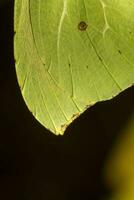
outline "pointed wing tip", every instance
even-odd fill
[[[85,112],[85,110],[86,110],[95,104],[97,102],[93,102],[88,105],[86,105],[84,109],[80,112],[74,113],[70,119],[70,120],[66,122],[66,123],[61,125],[59,129],[55,130],[51,130],[49,129],[54,135],[59,136],[64,136],[64,134],[67,129],[70,125],[70,123],[71,125],[73,121],[78,118],[81,114]]]

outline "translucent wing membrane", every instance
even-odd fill
[[[110,99],[130,86],[134,81],[134,4],[133,0],[46,0],[15,0],[15,54],[17,75],[22,94],[29,109],[40,123],[57,135],[63,134],[68,125],[86,109],[97,102]]]

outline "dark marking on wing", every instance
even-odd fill
[[[119,54],[123,54],[122,53],[119,49],[118,52]]]
[[[78,28],[80,31],[85,31],[87,29],[88,25],[87,26],[86,22],[82,21],[80,23],[79,21]]]

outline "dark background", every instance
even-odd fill
[[[7,199],[22,200],[73,200],[77,199],[90,200],[97,200],[102,199],[103,196],[110,195],[110,190],[105,184],[102,172],[107,158],[117,138],[134,111],[134,87],[130,88],[112,100],[100,103],[97,104],[88,110],[69,127],[63,137],[54,135],[48,131],[37,122],[28,110],[22,98],[17,81],[13,56],[13,9],[14,5],[12,0],[0,1],[0,199],[3,200]]]

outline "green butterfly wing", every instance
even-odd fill
[[[22,94],[28,107],[38,121],[55,134],[63,134],[67,126],[86,109],[97,102],[109,99],[131,86],[134,81],[134,1],[132,0],[44,0],[15,0],[15,49],[16,69],[18,80]]]

